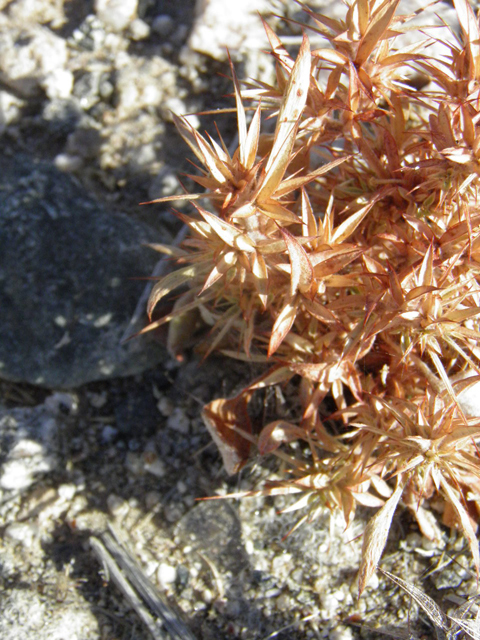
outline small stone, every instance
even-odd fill
[[[179,46],[183,45],[187,38],[189,31],[188,25],[182,24],[181,23],[175,31],[172,38],[173,44]]]
[[[136,476],[142,474],[144,469],[144,465],[140,454],[129,451],[126,456],[125,464],[127,469],[132,475]]]
[[[271,599],[276,598],[282,593],[280,588],[275,587],[273,587],[265,591],[264,597],[267,599]]]
[[[72,173],[78,171],[82,167],[83,163],[83,159],[77,155],[72,155],[65,153],[61,153],[56,156],[54,160],[55,166],[61,171],[68,173]]]
[[[476,418],[480,417],[480,382],[475,382],[458,393],[458,400],[461,407],[467,417],[472,418]]]
[[[214,598],[214,596],[213,592],[209,589],[204,589],[202,592],[202,597],[205,603],[208,604],[212,603]]]
[[[6,91],[0,91],[0,134],[5,130],[7,126],[14,122],[19,118],[23,101]]]
[[[56,392],[46,398],[44,405],[46,409],[55,415],[75,414],[78,409],[78,395],[66,392]]]
[[[124,31],[134,19],[137,12],[138,0],[95,0],[95,12],[99,19],[108,27],[114,31]]]
[[[58,487],[58,494],[61,499],[69,503],[74,497],[77,490],[76,486],[72,484],[63,484]]]
[[[99,96],[104,100],[110,99],[114,92],[115,88],[114,84],[109,74],[102,74],[99,83],[98,88]]]
[[[291,578],[293,582],[298,583],[296,584],[301,585],[303,581],[303,573],[302,569],[298,568],[299,569],[295,569],[290,575],[290,579]]]
[[[58,99],[66,99],[71,95],[74,83],[74,76],[68,69],[59,68],[52,71],[44,80],[43,85],[47,95],[51,100]]]
[[[184,494],[187,490],[188,488],[185,482],[181,480],[179,482],[178,480],[176,487],[177,487],[177,491],[181,494]]]
[[[285,573],[285,571],[289,572],[292,559],[291,555],[288,553],[284,553],[277,556],[273,559],[272,563],[273,571],[277,574],[281,572]]]
[[[34,481],[34,477],[37,473],[50,471],[51,466],[46,458],[41,455],[42,446],[38,445],[40,449],[39,453],[32,456],[26,456],[22,459],[14,459],[7,462],[3,465],[2,473],[0,477],[0,488],[10,490],[18,490],[25,489],[31,485]],[[15,457],[14,452],[11,457]]]
[[[190,421],[185,412],[183,408],[178,407],[173,410],[172,414],[168,417],[167,422],[167,427],[171,429],[179,432],[183,434],[187,434],[189,430]]]
[[[339,602],[335,595],[327,592],[320,595],[322,608],[325,612],[325,616],[329,618],[334,616],[339,606]]]
[[[179,521],[183,514],[182,509],[177,505],[167,505],[164,510],[164,514],[167,521],[171,523],[175,523]]]
[[[68,510],[68,514],[66,520],[67,522],[75,519],[78,514],[87,510],[89,507],[88,499],[83,495],[76,495],[73,501]]]
[[[241,612],[241,603],[238,599],[234,598],[229,598],[226,604],[225,609],[225,615],[232,618],[238,618]]]
[[[409,548],[414,549],[421,545],[422,543],[423,536],[416,532],[411,532],[406,536],[405,541],[408,545]]]
[[[264,0],[213,0],[200,0],[197,4],[196,19],[189,37],[189,47],[193,50],[220,60],[225,60],[227,49],[231,51],[260,49],[265,36],[262,32],[261,22],[258,18],[258,12],[264,12],[268,10],[268,3]]]
[[[117,517],[126,515],[129,510],[129,505],[127,501],[120,497],[115,494],[110,494],[107,498],[107,506],[109,511],[111,515]]]
[[[91,406],[97,409],[104,407],[108,400],[107,391],[102,391],[104,392],[96,393],[92,392],[87,394],[88,396],[89,402]]]
[[[161,501],[161,496],[159,492],[155,491],[149,491],[145,496],[145,506],[148,512],[158,507]]]
[[[139,500],[135,497],[130,497],[128,501],[129,508],[134,509],[138,509],[140,505]]]
[[[110,425],[106,425],[102,430],[101,435],[100,437],[102,442],[107,444],[112,442],[118,434],[118,429]]]
[[[41,89],[45,89],[49,86],[50,78],[52,83],[50,87],[55,97],[59,97],[54,88],[59,83],[55,79],[55,75],[61,76],[68,59],[66,40],[57,36],[49,29],[37,25],[5,23],[0,22],[0,80],[23,98],[32,97],[39,94]],[[65,77],[59,82],[62,86],[65,82]]]
[[[67,143],[67,152],[73,155],[77,155],[84,159],[90,159],[96,157],[101,143],[101,134],[98,128],[86,126],[80,126],[72,133],[68,136]]]
[[[292,609],[292,599],[288,592],[283,592],[276,600],[276,607],[278,611],[287,611]]]
[[[150,33],[150,28],[148,24],[144,21],[138,18],[133,20],[129,27],[131,36],[133,40],[137,41],[145,39],[149,37]]]
[[[379,578],[377,573],[374,573],[370,579],[368,584],[367,587],[371,590],[377,590],[379,586]]]
[[[16,522],[7,526],[4,533],[5,538],[14,542],[20,543],[27,548],[31,548],[38,535],[38,529],[34,525],[26,523]]]
[[[173,122],[173,115],[180,116],[184,116],[189,124],[195,129],[200,128],[200,121],[197,115],[189,113],[190,110],[182,99],[178,97],[173,96],[165,99],[160,106],[160,112],[164,120],[168,122]]]
[[[164,396],[158,401],[157,406],[158,410],[163,416],[167,417],[171,416],[175,408],[173,402],[168,398]]]
[[[166,14],[162,14],[155,17],[152,24],[152,30],[160,36],[165,37],[169,36],[173,31],[175,27],[175,22],[171,16]]]
[[[177,573],[176,568],[170,565],[165,563],[161,563],[157,570],[157,578],[161,588],[165,589],[175,582],[177,578]]]
[[[339,626],[331,631],[329,635],[330,640],[353,640],[353,634],[351,629],[343,626]]]
[[[166,473],[165,464],[157,457],[152,457],[152,455],[149,451],[147,454],[144,454],[145,465],[144,466],[145,471],[159,478],[164,477]]]
[[[179,587],[184,588],[186,587],[189,581],[190,577],[190,573],[187,567],[183,565],[179,565],[177,568],[177,583]]]
[[[150,165],[154,163],[156,159],[156,155],[155,148],[153,144],[147,144],[143,145],[136,150],[134,154],[134,160],[139,167],[146,166]]]

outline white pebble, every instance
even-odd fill
[[[72,91],[74,83],[74,77],[71,71],[67,70],[68,69],[57,68],[47,75],[42,83],[48,97],[52,100],[57,98],[60,99],[65,99],[69,97]]]
[[[145,471],[159,478],[164,477],[166,473],[165,465],[160,459],[156,458],[150,462],[145,462]]]
[[[458,395],[459,402],[462,409],[465,413],[467,417],[480,417],[480,385],[478,382],[466,389]]]
[[[207,588],[202,591],[202,596],[205,603],[209,604],[213,602],[214,596],[213,592],[209,589]]]
[[[23,461],[19,460],[13,460],[3,464],[3,472],[0,478],[0,488],[8,490],[20,490],[29,487],[33,481],[33,475]]]
[[[144,21],[138,18],[130,24],[130,31],[132,39],[138,41],[149,37],[150,33],[150,28],[148,24]]]
[[[336,613],[339,607],[339,602],[333,593],[325,593],[321,595],[321,604],[327,618],[333,617]]]
[[[370,579],[368,583],[367,588],[374,590],[378,589],[379,585],[379,581],[378,574],[374,573]]]
[[[165,563],[161,563],[158,568],[157,573],[157,578],[160,585],[164,590],[170,585],[175,582],[177,575],[176,568],[170,565]]]
[[[189,430],[190,421],[185,412],[182,408],[179,407],[174,409],[172,413],[168,418],[166,423],[168,428],[175,430],[183,434],[187,434]]]
[[[63,484],[58,487],[58,495],[62,500],[70,502],[75,495],[77,489],[75,485],[71,484]]]
[[[331,631],[329,636],[330,640],[352,640],[353,638],[352,630],[350,628],[341,626]]]
[[[38,531],[36,527],[27,523],[13,523],[8,525],[4,533],[5,538],[15,542],[21,543],[24,547],[28,548],[32,547],[36,537],[37,537]]]
[[[121,31],[127,27],[136,16],[138,0],[95,0],[95,11],[99,19],[108,27],[115,31]]]
[[[164,396],[164,397],[160,398],[160,399],[157,404],[157,408],[162,415],[166,417],[170,416],[173,412],[174,408],[172,401],[168,398]]]
[[[123,515],[126,515],[129,509],[129,504],[125,500],[118,496],[114,494],[110,494],[107,498],[107,506],[110,514],[116,517]]]
[[[76,171],[80,169],[83,163],[83,159],[76,155],[72,155],[65,153],[60,153],[55,157],[54,162],[55,165],[59,170],[67,173]]]

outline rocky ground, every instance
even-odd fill
[[[173,128],[171,113],[188,113],[231,107],[225,48],[228,44],[240,76],[270,77],[271,67],[258,11],[294,45],[301,30],[286,26],[275,14],[298,18],[298,5],[286,0],[184,0],[175,3],[159,0],[0,0],[0,131],[3,152],[0,161],[0,593],[0,637],[5,640],[105,640],[173,637],[169,631],[149,630],[93,551],[96,543],[110,526],[139,564],[137,570],[179,612],[196,640],[349,639],[385,637],[388,624],[398,638],[408,623],[427,638],[434,632],[406,597],[380,575],[357,603],[355,580],[364,525],[369,512],[361,513],[356,527],[345,534],[340,519],[328,516],[285,537],[297,520],[297,513],[277,514],[287,502],[258,499],[197,501],[201,498],[255,488],[277,471],[273,462],[255,461],[237,477],[229,478],[199,416],[202,405],[216,396],[230,394],[252,376],[250,367],[213,358],[201,364],[190,349],[182,363],[170,359],[158,340],[122,340],[146,321],[135,310],[157,259],[144,243],[173,241],[180,228],[167,206],[140,207],[137,203],[181,190],[176,175],[190,169],[184,147]],[[398,511],[382,566],[423,588],[447,609],[476,590],[463,540],[445,529],[442,548],[423,540],[407,513]],[[194,124],[211,129],[214,118],[228,141],[235,133],[231,115],[191,117]],[[272,391],[259,400],[277,412],[288,410]],[[434,10],[451,21],[452,7],[442,2]],[[342,11],[340,2],[326,10]]]

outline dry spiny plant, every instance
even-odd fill
[[[365,529],[359,583],[361,593],[380,560],[394,513],[401,500],[413,512],[424,535],[436,539],[439,529],[428,506],[434,501],[445,525],[460,528],[468,541],[478,575],[480,566],[476,527],[480,506],[480,417],[463,402],[464,394],[480,380],[479,320],[480,316],[480,208],[476,202],[480,180],[480,24],[467,0],[453,0],[461,30],[451,34],[444,56],[430,57],[430,45],[435,44],[435,32],[423,24],[420,42],[402,46],[402,35],[412,30],[409,15],[396,15],[399,0],[351,0],[343,20],[318,15],[302,4],[308,21],[297,57],[292,57],[279,38],[265,25],[276,68],[275,84],[251,81],[242,89],[231,65],[238,127],[238,146],[233,152],[219,135],[201,135],[184,116],[174,118],[179,132],[201,165],[191,178],[200,186],[199,192],[154,201],[188,200],[192,208],[190,215],[177,213],[191,233],[180,247],[154,245],[173,260],[175,268],[154,285],[147,308],[151,320],[144,333],[169,322],[168,349],[178,357],[185,338],[201,323],[211,328],[199,347],[205,356],[215,349],[230,357],[264,364],[264,373],[234,397],[215,399],[204,408],[204,420],[221,452],[227,472],[236,473],[254,451],[281,457],[285,479],[265,485],[260,494],[299,494],[291,509],[304,509],[300,522],[313,521],[325,508],[341,510],[347,526],[353,521],[357,504],[378,508]],[[289,383],[297,388],[297,418],[272,420],[255,433],[249,415],[249,402],[257,389]],[[175,302],[168,313],[157,317],[159,302],[173,295]],[[336,410],[325,422],[325,399],[335,402]],[[307,31],[325,46],[312,50]]]

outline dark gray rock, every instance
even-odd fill
[[[23,155],[0,158],[0,377],[14,381],[23,381],[51,388],[73,388],[90,381],[137,373],[160,362],[164,349],[147,337],[136,338],[122,345],[121,340],[145,284],[133,278],[149,276],[157,259],[142,243],[158,240],[150,229],[122,214],[107,213],[69,176],[47,163],[36,162]]]

